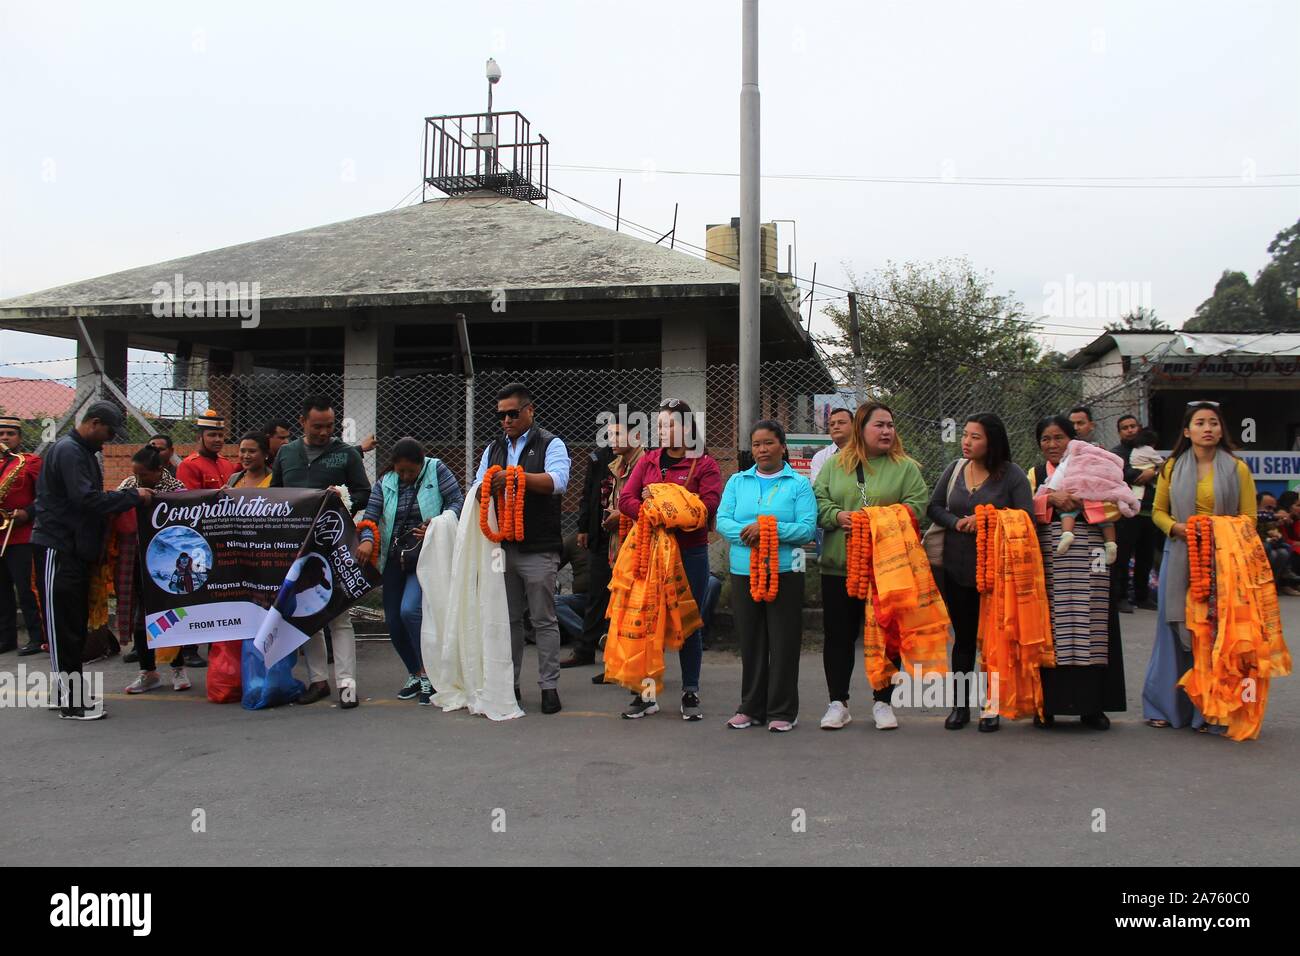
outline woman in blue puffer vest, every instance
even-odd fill
[[[438,459],[426,456],[423,446],[415,438],[403,437],[395,443],[387,469],[372,487],[360,533],[359,559],[368,561],[377,542],[374,528],[378,528],[378,568],[382,575],[384,612],[391,640],[408,671],[409,678],[397,696],[405,701],[418,696],[420,705],[430,704],[434,691],[425,671],[421,656],[422,591],[415,571],[424,532],[430,520],[447,510],[459,515],[464,500],[462,490],[452,471]]]

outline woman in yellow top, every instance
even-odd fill
[[[268,488],[273,474],[268,463],[270,456],[268,435],[258,432],[249,432],[242,437],[239,444],[239,459],[241,468],[232,474],[227,484],[229,488]]]
[[[1235,448],[1217,402],[1191,402],[1184,416],[1182,430],[1169,461],[1160,469],[1153,508],[1153,521],[1167,536],[1159,580],[1157,630],[1143,688],[1143,715],[1150,726],[1179,728],[1189,725],[1200,731],[1211,727],[1177,682],[1192,665],[1191,636],[1185,625],[1189,572],[1186,523],[1194,515],[1256,515],[1255,485],[1247,465],[1234,454]]]

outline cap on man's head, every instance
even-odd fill
[[[115,429],[121,429],[125,423],[125,417],[122,411],[118,406],[111,402],[100,400],[91,404],[83,418],[83,422],[90,419],[97,419]]]
[[[201,415],[196,418],[195,424],[198,429],[226,429],[226,421],[213,409],[209,408]]]
[[[20,418],[9,416],[0,416],[0,428],[9,428],[21,430],[22,424]]]

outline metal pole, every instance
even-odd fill
[[[475,376],[466,318],[463,313],[456,313],[455,319],[462,359],[462,371],[464,375],[465,399],[465,440],[466,478],[465,487],[467,491],[473,484],[477,469],[474,457],[474,417],[475,395]]]
[[[860,331],[857,308],[856,293],[849,292],[848,297],[850,335],[850,343],[853,356],[854,382],[856,405],[860,407],[864,400],[863,363],[861,351]]]
[[[758,0],[742,0],[742,84],[740,96],[740,262],[738,343],[739,347],[738,444],[743,460],[747,460],[744,439],[759,413],[760,313],[760,98],[758,83]]]
[[[619,177],[618,184],[618,189],[616,203],[616,232],[619,231],[621,216],[621,187],[622,181]]]

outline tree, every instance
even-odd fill
[[[1139,306],[1123,316],[1118,322],[1107,323],[1106,331],[1148,331],[1152,332],[1171,331],[1168,325],[1158,318],[1154,309],[1143,306]]]
[[[925,263],[888,264],[864,278],[849,275],[857,296],[866,392],[890,405],[906,448],[922,464],[927,480],[932,483],[945,463],[959,453],[960,426],[966,415],[986,410],[1000,414],[1009,429],[1018,461],[1026,461],[1038,451],[1033,445],[1032,423],[1044,413],[1061,411],[1078,400],[1079,376],[1061,370],[1062,355],[1044,355],[1032,321],[1013,294],[995,294],[989,275],[976,271],[965,258]],[[847,307],[827,308],[836,332],[822,339],[843,382],[854,383],[854,376]]]
[[[1300,220],[1279,232],[1266,248],[1273,259],[1259,272],[1253,287],[1245,273],[1225,270],[1216,284],[1213,295],[1199,306],[1194,317],[1184,324],[1183,331],[1196,332],[1218,331],[1293,330],[1300,328]]]

